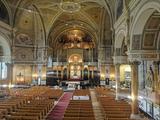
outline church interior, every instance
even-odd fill
[[[160,0],[0,0],[0,120],[160,120]]]

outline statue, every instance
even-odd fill
[[[154,76],[153,71],[151,65],[147,73],[146,82],[146,87],[152,89],[153,87],[153,82],[154,78],[153,74]]]

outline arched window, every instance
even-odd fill
[[[0,60],[0,80],[5,80],[7,77],[7,66],[5,62],[1,62]],[[3,55],[3,49],[1,45],[0,47],[0,57],[4,56]]]
[[[0,20],[8,24],[9,24],[9,15],[7,9],[3,3],[2,2],[1,0],[0,3]]]
[[[117,5],[116,9],[117,7],[116,12],[116,19],[118,19],[121,15],[123,11],[123,0],[117,0]]]
[[[0,48],[0,56],[3,56],[3,49],[1,45]]]
[[[0,62],[0,78],[1,80],[5,80],[7,77],[7,66],[5,62]]]

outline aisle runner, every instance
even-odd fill
[[[48,114],[47,120],[62,120],[63,118],[63,117],[65,110],[67,107],[69,103],[70,99],[71,98],[73,93],[71,92],[68,92],[64,93],[64,94],[59,101],[55,106],[54,108],[49,115]]]

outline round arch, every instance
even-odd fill
[[[126,35],[125,29],[120,29],[122,30],[119,30],[115,39],[115,48],[121,48],[121,47]]]
[[[79,54],[71,54],[68,59],[68,62],[82,62],[82,56]]]
[[[6,37],[3,36],[3,34],[0,33],[0,45],[2,47],[3,55],[2,57],[4,57],[5,59],[4,61],[10,62],[11,61],[11,49],[10,49],[10,44],[8,43],[8,39]],[[7,60],[6,60],[7,59]]]
[[[143,33],[144,27],[146,23],[149,18],[153,13],[155,11],[156,11],[160,12],[160,2],[156,1],[147,1],[149,2],[142,4],[142,5],[138,7],[140,8],[136,10],[138,11],[134,14],[136,15],[134,19],[133,20],[133,24],[131,24],[130,35],[130,46],[131,48],[132,44],[133,35],[142,35]]]
[[[12,24],[12,18],[11,9],[9,7],[8,3],[5,1],[4,0],[0,1],[0,3],[3,5],[1,7],[5,10],[2,10],[2,13],[6,16],[5,17],[2,21],[10,25]],[[3,12],[4,12],[5,13],[3,13]],[[2,17],[2,16],[1,15],[1,17]]]

